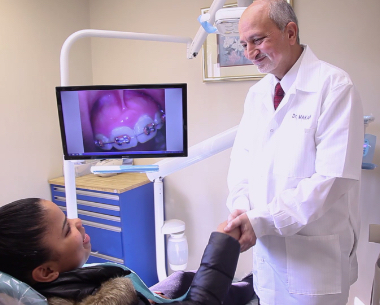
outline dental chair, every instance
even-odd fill
[[[28,285],[3,272],[0,272],[0,305],[48,305],[46,298],[33,289]]]
[[[31,287],[23,282],[7,274],[0,271],[0,305],[48,305],[47,299]],[[245,305],[254,305],[258,304],[256,298]]]

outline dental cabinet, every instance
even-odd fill
[[[88,263],[113,262],[123,264],[137,273],[148,286],[152,285],[158,282],[156,266],[155,241],[154,201],[153,184],[144,173],[124,173],[109,177],[100,177],[92,174],[76,178],[76,189],[78,213],[78,217],[82,220],[83,226],[91,239],[92,248]],[[49,180],[53,200],[66,214],[65,182],[63,177]]]

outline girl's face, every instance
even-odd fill
[[[57,265],[57,271],[64,272],[72,270],[82,266],[87,260],[90,254],[91,248],[90,237],[85,232],[80,219],[67,219],[67,217],[57,205],[50,201],[42,200],[41,203],[46,210],[47,214],[45,219],[47,222],[47,230],[46,235],[43,241],[46,246],[52,250],[52,259]]]

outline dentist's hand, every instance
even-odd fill
[[[230,231],[231,232],[227,232],[223,229],[227,226],[227,221],[222,222],[224,223],[219,224],[217,228],[217,232],[223,233],[228,235],[234,238],[239,241],[239,240],[241,236],[240,227],[235,228]]]
[[[236,228],[240,226],[241,236],[239,241],[241,248],[241,252],[244,252],[256,244],[256,236],[245,210],[234,210],[228,217],[228,223],[224,230],[226,233],[230,232]]]

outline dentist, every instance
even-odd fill
[[[311,305],[342,305],[347,303],[350,285],[357,280],[357,265],[356,252],[359,224],[359,213],[358,209],[364,127],[361,100],[348,74],[340,69],[318,59],[307,45],[300,45],[297,19],[291,6],[284,0],[257,0],[244,11],[239,24],[240,40],[245,50],[245,56],[253,62],[262,73],[268,73],[263,79],[249,89],[245,102],[244,111],[232,151],[228,179],[229,193],[227,205],[231,212],[225,232],[240,226],[242,231],[240,241],[242,252],[253,246],[253,268],[254,288],[262,305],[290,305],[294,304]]]

